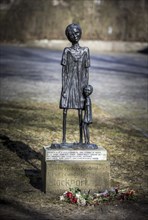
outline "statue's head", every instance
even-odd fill
[[[93,90],[93,87],[90,85],[88,85],[84,87],[83,92],[84,96],[86,97],[92,94]]]
[[[79,39],[80,40],[82,33],[81,27],[77,24],[71,24],[67,26],[65,32],[66,35],[68,39],[71,43],[78,43]]]

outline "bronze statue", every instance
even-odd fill
[[[88,86],[89,77],[90,57],[89,53],[89,49],[86,47],[80,47],[79,43],[78,43],[80,39],[82,34],[82,30],[78,24],[71,24],[66,27],[65,33],[68,39],[72,44],[71,47],[66,47],[63,52],[61,63],[62,67],[62,88],[60,102],[60,108],[63,109],[63,134],[62,143],[66,143],[66,125],[67,113],[68,109],[74,109],[78,110],[80,136],[79,143],[83,143],[83,121],[82,110],[84,110],[84,103],[85,99],[83,91],[84,87]]]

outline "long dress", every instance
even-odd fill
[[[84,102],[83,89],[87,84],[88,86],[89,74],[88,68],[90,65],[90,60],[89,49],[86,47],[81,47],[78,45],[74,46],[68,47],[64,49],[61,62],[62,68],[62,88],[60,102],[60,108],[67,109],[84,109]]]

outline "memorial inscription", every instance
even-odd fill
[[[107,158],[107,153],[105,149],[101,149],[101,150],[70,150],[47,150],[46,153],[46,161],[51,160],[78,160],[83,161],[88,160],[106,160]]]
[[[45,192],[57,194],[57,193],[61,193],[73,187],[79,187],[81,190],[86,191],[91,190],[92,192],[96,192],[105,188],[109,188],[109,178],[110,174],[109,169],[109,163],[106,161],[84,161],[77,163],[74,161],[47,161],[46,164],[46,179]]]

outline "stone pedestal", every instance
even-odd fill
[[[60,148],[54,149],[50,147],[52,146],[48,146],[43,148],[44,156],[43,155],[42,167],[43,189],[44,193],[50,193],[50,195],[60,195],[71,188],[78,187],[84,192],[88,192],[89,189],[91,192],[96,192],[104,190],[110,188],[110,165],[107,159],[107,151],[103,147],[99,146],[97,148],[93,149],[82,148],[69,148],[63,149],[65,148],[59,149]]]

